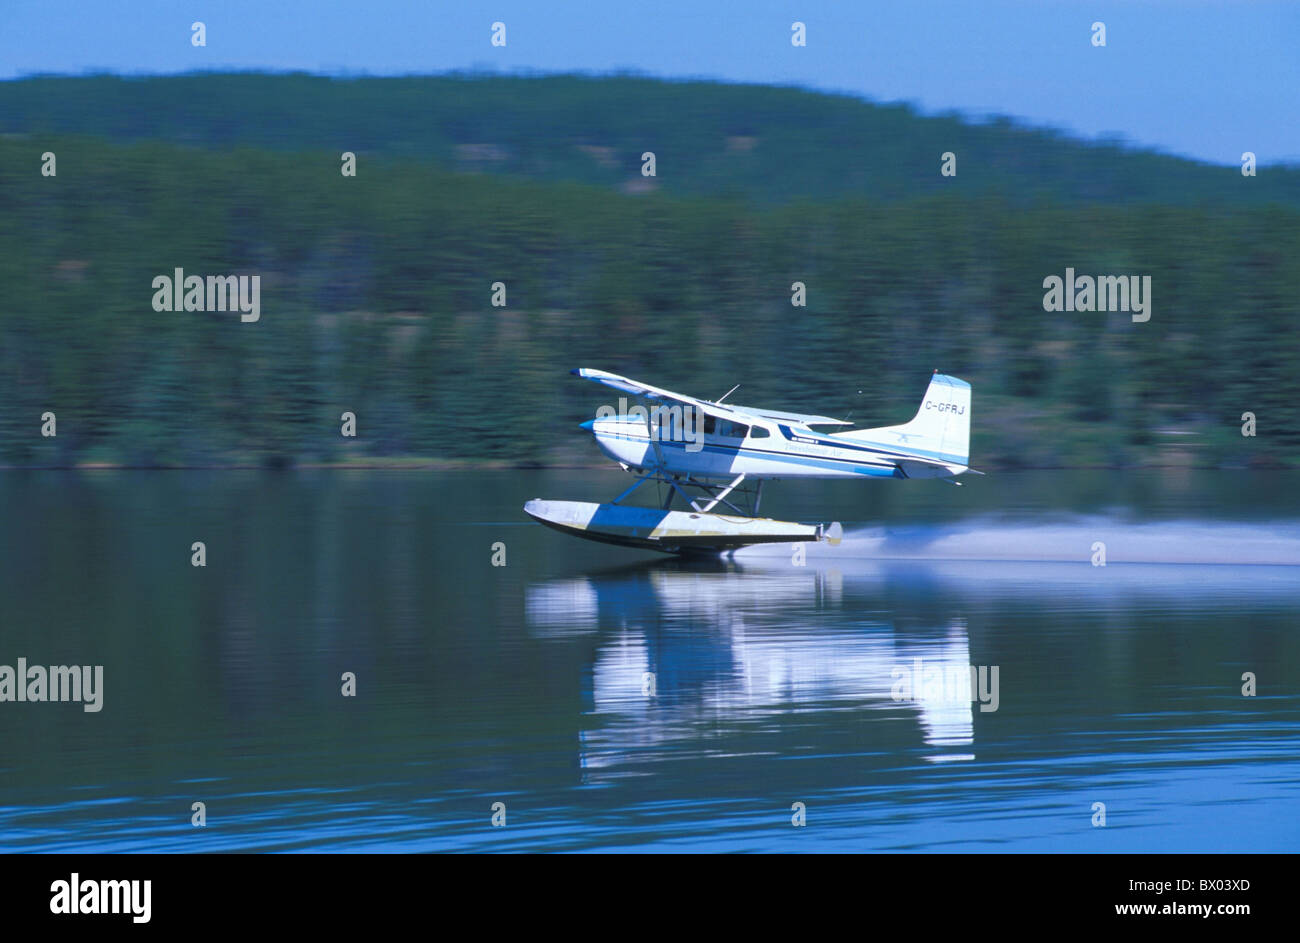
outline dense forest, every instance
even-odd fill
[[[1154,463],[1265,464],[1300,462],[1300,168],[1261,167],[1257,176],[1111,144],[1086,143],[1000,121],[977,123],[792,89],[611,77],[447,77],[341,80],[295,75],[202,74],[167,78],[37,78],[0,85],[0,462],[17,465],[278,463],[405,457],[532,462],[596,460],[595,447],[574,427],[610,394],[566,376],[570,366],[596,366],[710,398],[741,382],[744,403],[845,415],[865,425],[909,419],[935,367],[974,383],[973,465],[987,467]],[[194,275],[260,274],[262,316],[153,310],[151,280],[179,269]],[[1044,278],[1077,273],[1151,276],[1151,320],[1136,324],[1126,312],[1044,311]],[[339,435],[342,411],[357,414],[357,438]],[[941,176],[941,153],[957,154],[957,176]],[[40,435],[44,411],[57,414],[57,437]],[[791,306],[793,282],[807,285],[807,306]],[[1257,415],[1257,437],[1240,434],[1245,411]],[[356,154],[356,176],[340,173],[342,152]],[[656,176],[641,176],[643,152],[655,152]],[[506,306],[492,306],[493,282],[505,283]],[[56,155],[57,174],[42,175],[44,153]]]

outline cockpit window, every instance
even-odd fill
[[[708,436],[743,439],[749,434],[750,427],[744,424],[714,417],[710,415],[705,418],[704,429],[704,434]]]

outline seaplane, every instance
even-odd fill
[[[759,517],[764,481],[791,479],[953,479],[967,472],[981,474],[968,466],[971,384],[935,370],[915,417],[903,425],[845,430],[854,423],[832,417],[747,407],[724,402],[738,386],[715,400],[698,399],[597,369],[577,368],[570,373],[624,393],[618,408],[606,405],[580,427],[591,433],[601,451],[637,480],[609,503],[531,499],[523,510],[538,522],[565,533],[600,542],[676,554],[723,554],[752,544],[824,541],[836,546],[842,538],[842,525],[794,523]],[[650,481],[659,487],[659,499],[653,508],[622,503]]]

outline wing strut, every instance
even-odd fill
[[[620,503],[623,499],[627,497],[646,481],[655,477],[654,472],[640,477],[637,481],[618,496],[611,503],[616,505]]]
[[[665,509],[670,505],[672,493],[675,492],[680,495],[685,502],[696,511],[701,512],[700,508],[690,496],[678,485],[676,480],[668,477],[667,481],[671,488],[668,496],[668,500],[665,504]]]

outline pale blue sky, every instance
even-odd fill
[[[1254,150],[1262,164],[1300,160],[1300,2],[1125,0],[1119,2],[867,0],[655,0],[442,2],[438,0],[101,0],[4,0],[0,14],[0,79],[36,73],[170,73],[201,69],[301,70],[334,74],[433,73],[466,68],[600,72],[625,68],[663,77],[703,77],[848,91],[876,101],[911,101],[926,112],[998,113],[1092,137],[1111,136],[1216,163],[1235,164],[1244,150]],[[507,23],[508,47],[493,49],[488,40],[494,20]],[[190,45],[190,24],[199,19],[207,24],[207,48]],[[808,47],[790,46],[790,23],[807,22]],[[1107,25],[1107,48],[1092,47],[1090,25],[1098,19]]]

